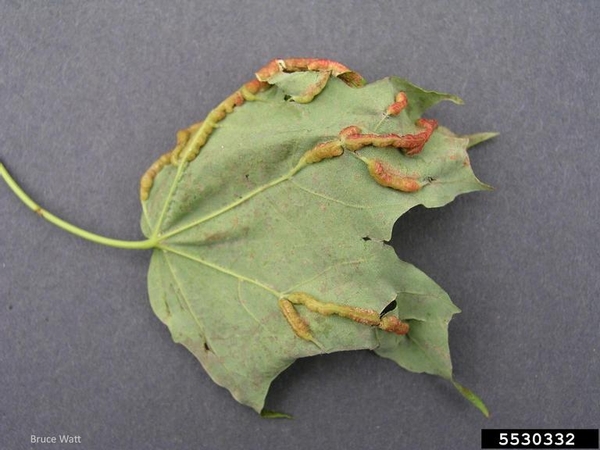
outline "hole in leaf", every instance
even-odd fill
[[[388,304],[381,312],[380,315],[380,319],[386,314],[389,312],[393,311],[397,306],[397,302],[398,301],[394,300]]]

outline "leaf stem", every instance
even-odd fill
[[[156,239],[149,239],[141,241],[126,241],[109,238],[92,233],[75,226],[63,220],[43,209],[27,195],[12,177],[0,161],[0,174],[9,187],[15,194],[26,206],[51,223],[64,230],[72,234],[99,244],[118,248],[133,249],[149,249],[157,246],[158,242]]]

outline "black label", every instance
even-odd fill
[[[595,449],[599,449],[599,429],[520,429],[516,430],[512,429],[482,429],[482,440],[481,445],[482,449]]]

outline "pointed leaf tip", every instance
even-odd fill
[[[467,148],[470,148],[476,145],[493,138],[500,134],[497,132],[483,132],[481,133],[477,133],[469,135],[465,135],[461,137],[468,138],[468,143]]]
[[[452,381],[453,384],[458,391],[469,401],[477,408],[481,411],[486,418],[490,417],[489,411],[487,407],[483,401],[474,392],[455,381]]]
[[[293,419],[293,416],[287,413],[263,409],[260,414],[262,418],[271,419]]]
[[[444,99],[444,100],[453,102],[454,103],[458,105],[464,105],[464,101],[459,97],[455,95],[450,94],[446,94],[446,96]]]

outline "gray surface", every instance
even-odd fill
[[[29,435],[80,434],[83,444],[69,447],[91,449],[262,449],[266,448],[395,449],[478,449],[481,427],[598,427],[600,423],[599,184],[598,180],[600,2],[487,1],[330,3],[285,1],[242,6],[225,0],[202,7],[189,2],[0,2],[0,158],[34,199],[53,213],[95,232],[124,239],[140,239],[137,181],[150,162],[173,145],[175,131],[196,121],[274,56],[319,56],[338,60],[374,80],[394,73],[423,86],[463,96],[466,106],[442,105],[430,114],[459,133],[495,130],[502,136],[472,152],[472,163],[478,176],[498,190],[464,196],[442,210],[413,210],[398,223],[394,239],[403,258],[417,265],[446,289],[463,312],[450,323],[450,340],[457,379],[482,395],[493,413],[492,419],[486,420],[446,383],[431,376],[411,374],[367,352],[338,354],[298,361],[273,384],[267,405],[296,415],[294,421],[267,421],[235,402],[225,390],[213,384],[190,353],[171,342],[168,331],[150,312],[145,285],[149,253],[102,248],[64,233],[34,216],[2,185],[0,190],[0,449],[30,448]]]

